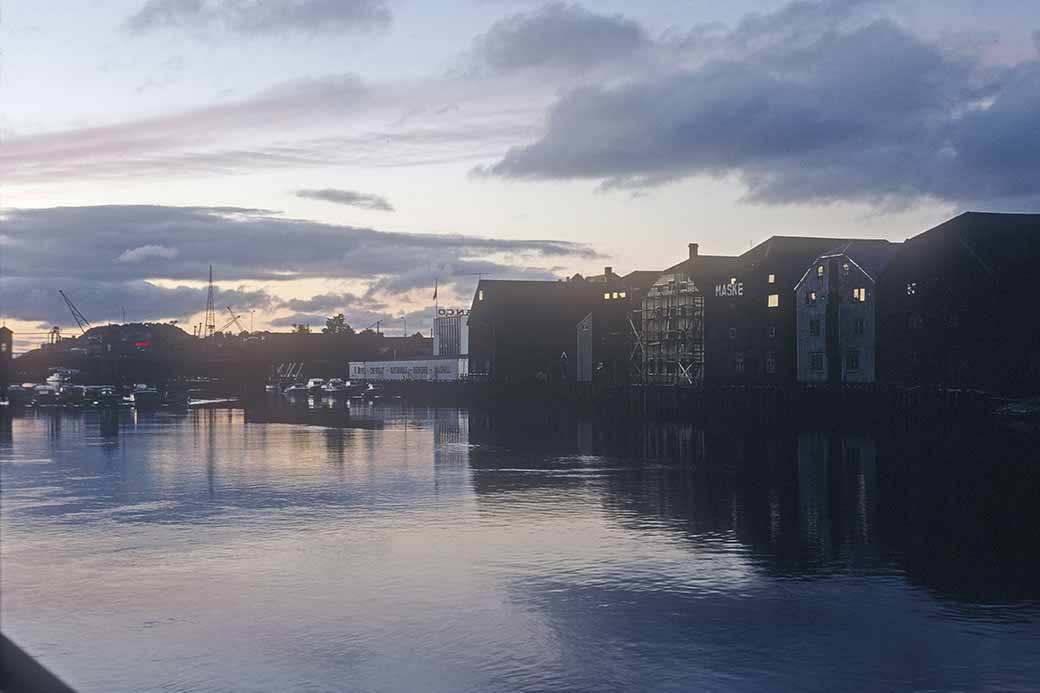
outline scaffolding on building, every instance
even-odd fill
[[[678,384],[703,385],[704,371],[704,295],[686,274],[663,275],[648,291],[642,303],[641,330],[637,331],[632,323],[635,341],[632,353],[633,366],[642,382],[649,384]]]

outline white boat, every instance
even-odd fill
[[[323,387],[324,394],[332,396],[344,396],[347,392],[348,385],[344,380],[337,378],[332,378],[325,383]]]
[[[325,383],[324,379],[320,378],[312,378],[307,381],[306,387],[309,394],[323,394],[323,387]]]

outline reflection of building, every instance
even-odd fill
[[[881,240],[871,241],[851,241],[816,258],[795,288],[795,300],[797,315],[797,365],[798,381],[808,383],[868,383],[876,381],[877,321],[877,279],[900,245]]]
[[[469,462],[469,415],[467,411],[452,409],[436,409],[432,411],[433,423],[434,464],[438,466],[447,465],[461,467],[467,466]]]
[[[365,361],[349,362],[348,367],[349,378],[353,381],[374,382],[417,381],[453,381],[463,379],[468,376],[468,358],[456,357],[420,358],[380,361]]]
[[[464,356],[469,354],[469,333],[468,320],[469,310],[463,309],[449,309],[439,308],[434,319],[433,340],[433,356]]]
[[[1036,279],[1040,255],[1040,215],[974,213],[969,211],[906,241],[885,269],[879,283],[880,377],[887,382],[902,384],[942,384],[999,391],[1035,393],[1040,390],[1040,320],[1036,320]]]

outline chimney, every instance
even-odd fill
[[[608,266],[604,267],[604,273],[605,277],[609,279],[613,276],[613,269],[611,266]]]
[[[699,252],[699,244],[695,243],[689,243],[688,245],[689,257],[691,260],[697,257]]]

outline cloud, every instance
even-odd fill
[[[282,304],[285,308],[298,312],[318,312],[330,314],[334,311],[340,311],[348,307],[363,307],[369,310],[387,310],[387,304],[367,297],[361,297],[348,292],[339,293],[328,292],[305,299],[291,299]]]
[[[65,275],[58,277],[5,276],[0,282],[0,289],[3,293],[5,315],[14,319],[40,321],[52,326],[71,323],[69,311],[58,293],[58,288],[64,290],[90,322],[96,325],[120,320],[124,307],[129,321],[149,321],[184,318],[205,310],[207,289],[187,286],[164,287],[142,280],[120,282],[88,279]],[[275,305],[276,301],[267,292],[232,289],[218,291],[219,306],[230,305],[237,310],[262,309]]]
[[[614,86],[590,85],[567,91],[551,108],[542,137],[511,149],[493,165],[475,168],[475,173],[519,179],[588,179],[601,181],[604,187],[648,187],[691,176],[736,177],[746,186],[749,200],[767,203],[826,203],[840,200],[892,204],[927,198],[958,202],[1019,200],[1030,205],[1040,200],[1040,180],[1033,174],[1040,165],[1040,148],[1021,146],[1040,137],[1040,62],[1029,62],[1006,68],[982,65],[976,58],[947,51],[912,34],[890,20],[860,17],[865,2],[796,2],[770,15],[752,15],[724,38],[714,58],[694,68],[669,69],[649,78]]]
[[[179,317],[203,310],[206,292],[201,286],[164,288],[172,283],[205,281],[210,263],[217,281],[265,283],[265,291],[221,293],[220,304],[243,308],[261,305],[281,308],[284,304],[272,296],[285,280],[351,279],[369,288],[365,296],[327,294],[285,304],[293,312],[305,313],[354,308],[377,314],[387,308],[376,294],[399,295],[418,289],[432,290],[434,281],[451,282],[453,276],[479,271],[504,276],[551,274],[549,268],[563,259],[595,259],[598,255],[586,245],[550,240],[506,240],[476,236],[389,232],[280,218],[263,209],[141,206],[54,207],[5,210],[2,218],[5,271],[2,287],[5,313],[20,319],[53,321],[64,318],[64,304],[54,301],[57,288],[70,287],[69,294],[89,318],[117,319],[122,305],[138,316]]]
[[[384,0],[148,0],[125,21],[124,26],[130,33],[140,34],[167,28],[197,31],[219,28],[235,34],[252,36],[300,33],[308,35],[333,34],[362,29],[383,29],[391,24],[392,16]]]
[[[55,184],[65,180],[162,178],[180,175],[229,175],[274,168],[344,165],[363,166],[408,166],[490,158],[537,133],[532,125],[540,111],[537,103],[524,96],[522,108],[508,104],[519,97],[504,85],[465,80],[435,81],[435,85],[368,85],[352,73],[343,73],[280,83],[247,97],[211,106],[112,124],[8,137],[0,151],[0,174],[8,184]],[[445,115],[430,106],[447,102],[468,104],[466,110]],[[399,117],[400,110],[425,116],[389,126],[384,124],[387,116]],[[350,134],[344,134],[344,124],[350,122]]]
[[[535,68],[570,68],[585,69],[628,58],[641,49],[650,45],[650,39],[641,25],[620,15],[607,16],[593,13],[577,5],[557,2],[548,4],[533,12],[516,14],[496,22],[489,30],[474,41],[473,53],[479,62],[493,70],[505,72]]]
[[[326,188],[328,189],[301,190],[296,193],[298,197],[325,201],[369,210],[388,211],[394,211],[394,209],[386,199],[378,195],[361,193],[356,191]]]
[[[114,260],[117,262],[125,263],[132,262],[139,262],[150,259],[155,258],[171,259],[177,256],[178,252],[175,248],[170,248],[158,245],[145,245],[130,249],[125,251]]]

